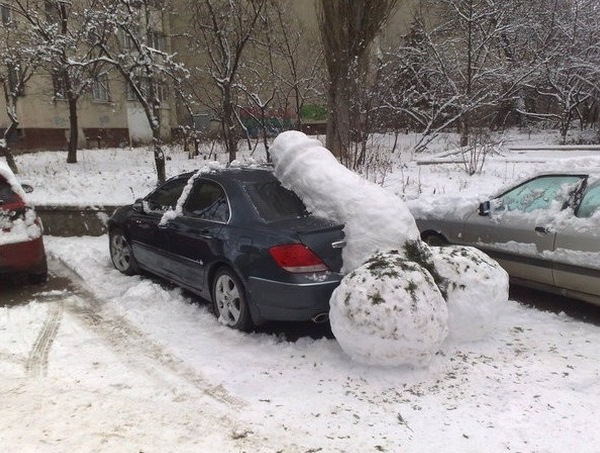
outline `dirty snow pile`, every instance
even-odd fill
[[[332,329],[342,349],[354,360],[371,365],[395,365],[410,364],[420,366],[427,365],[438,350],[448,332],[448,313],[445,301],[430,273],[416,263],[405,260],[397,250],[385,253],[377,253],[362,266],[346,276],[332,295],[330,317]]]
[[[342,349],[354,360],[371,365],[392,366],[406,365],[419,367],[428,365],[446,337],[460,342],[480,339],[493,328],[504,303],[508,301],[508,278],[505,271],[481,252],[467,247],[443,249],[428,246],[420,240],[414,217],[400,198],[342,166],[319,140],[313,139],[298,131],[287,131],[276,138],[271,149],[276,175],[284,186],[298,194],[312,213],[344,223],[347,245],[343,252],[344,270],[347,274],[330,299],[330,316],[332,330]]]
[[[499,264],[484,253],[474,247],[458,246],[430,247],[421,241],[408,245],[412,258],[417,261],[431,273],[447,304],[448,312],[448,340],[459,342],[477,341],[482,339],[492,331],[508,300],[509,278],[507,273]]]
[[[36,221],[36,214],[31,210],[26,210],[23,216],[14,219],[7,215],[5,211],[0,210],[0,245],[5,245],[23,242],[39,238],[42,234],[41,226]],[[0,183],[6,181],[13,192],[15,192],[22,200],[26,200],[26,194],[13,173],[7,165],[0,161]]]

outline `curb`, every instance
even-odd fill
[[[101,206],[71,206],[49,205],[36,205],[35,209],[38,215],[41,219],[44,227],[44,234],[48,235],[65,237],[72,236],[99,236],[106,233],[108,220],[114,211],[118,206],[107,205]]]

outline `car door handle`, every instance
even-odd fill
[[[550,231],[548,229],[548,228],[541,226],[536,226],[535,229],[536,233],[544,234],[545,235],[550,233]]]
[[[201,238],[208,239],[213,239],[216,237],[208,230],[204,230],[198,233]]]
[[[165,230],[169,229],[174,230],[178,230],[178,226],[172,222],[168,222],[164,223],[159,223],[157,227],[161,230]]]

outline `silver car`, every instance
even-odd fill
[[[474,203],[466,209],[448,207],[441,209],[417,209],[413,210],[423,240],[432,245],[455,244],[472,245],[482,250],[497,260],[508,273],[514,283],[561,294],[600,305],[600,173],[584,172],[540,174],[514,186],[483,203]]]

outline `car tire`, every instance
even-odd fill
[[[130,245],[122,230],[118,228],[110,230],[109,237],[109,243],[111,260],[115,268],[124,274],[129,275],[133,275],[139,272],[139,268],[135,259]]]
[[[243,331],[250,331],[253,325],[247,301],[246,293],[243,284],[237,275],[230,268],[222,267],[215,273],[212,286],[212,293],[213,310],[219,321],[229,327]]]
[[[449,243],[442,235],[435,233],[431,233],[423,235],[422,239],[427,245],[432,246],[444,246],[449,244]]]
[[[41,284],[46,282],[48,278],[48,274],[47,261],[46,257],[44,256],[38,270],[28,275],[28,282],[32,284]]]

